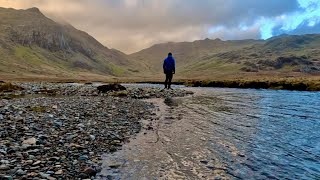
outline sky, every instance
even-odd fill
[[[212,39],[219,38],[223,40],[256,39],[267,39],[271,37],[283,34],[297,34],[320,33],[320,0],[0,0],[0,7],[10,7],[18,9],[26,9],[32,7],[37,7],[47,16],[56,20],[61,19],[71,24],[75,27],[79,29],[87,32],[94,37],[100,42],[109,48],[114,48],[122,51],[126,53],[132,53],[151,46],[158,43],[173,42],[191,41],[208,38]]]

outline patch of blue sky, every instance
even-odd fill
[[[275,28],[280,28],[282,32],[289,33],[289,32],[294,30],[300,26],[301,24],[305,23],[310,27],[312,27],[320,23],[320,0],[297,0],[300,6],[299,10],[290,14],[286,14],[270,19],[272,18],[261,18],[259,21],[261,25],[260,26],[261,39],[267,39],[275,35],[274,33],[273,35],[274,29]]]
[[[208,29],[208,33],[211,34],[215,34],[213,33],[219,32],[225,28],[222,26],[217,26],[215,27],[211,27]]]

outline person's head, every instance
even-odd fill
[[[170,52],[169,51],[168,56],[172,56],[172,53]]]

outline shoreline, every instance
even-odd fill
[[[252,89],[263,89],[280,90],[303,91],[320,91],[320,79],[306,79],[286,78],[282,78],[277,80],[273,79],[253,79],[248,80],[244,79],[216,80],[176,80],[171,84],[176,85],[183,85],[189,87],[214,87],[229,88]],[[38,81],[40,82],[51,83],[55,84],[78,83],[88,84],[99,83],[103,84],[114,83],[119,83],[142,84],[165,84],[161,81],[157,80],[153,81],[149,80],[144,81],[134,80],[128,80],[106,81],[95,81],[69,80],[65,81],[64,79],[60,81]],[[5,81],[0,81],[0,84],[5,83]],[[14,81],[7,81],[10,82],[16,82]]]

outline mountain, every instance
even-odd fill
[[[173,42],[157,44],[135,53],[127,55],[117,50],[107,48],[85,32],[76,29],[72,25],[53,21],[41,13],[39,9],[35,8],[20,10],[0,8],[0,77],[13,79],[22,78],[33,78],[82,79],[93,79],[98,80],[108,78],[121,78],[141,80],[163,78],[162,69],[162,63],[168,52],[172,52],[176,59],[177,69],[176,79],[213,79],[249,77],[282,75],[280,77],[320,75],[320,34],[296,35],[283,35],[264,40],[239,40],[225,41],[218,39],[207,39],[190,42]]]
[[[70,77],[75,78],[81,76],[85,77],[93,75],[110,76],[129,76],[132,72],[136,72],[135,67],[137,62],[130,61],[126,54],[116,50],[107,48],[85,32],[78,30],[71,25],[58,23],[48,18],[41,13],[39,9],[35,8],[24,10],[20,10],[0,8],[0,74],[23,76],[37,76],[41,75],[45,76],[66,78]]]
[[[191,42],[167,43],[158,44],[151,47],[130,55],[131,58],[144,63],[148,66],[149,71],[160,76],[162,73],[161,65],[163,60],[168,52],[172,52],[176,60],[177,68],[177,72],[176,76],[181,79],[195,78],[206,79],[231,77],[232,78],[239,78],[243,76],[254,76],[261,75],[272,76],[276,74],[283,76],[291,76],[320,75],[320,34],[309,34],[307,35],[284,35],[265,40],[245,40],[223,41],[219,39],[212,40],[208,39]]]

